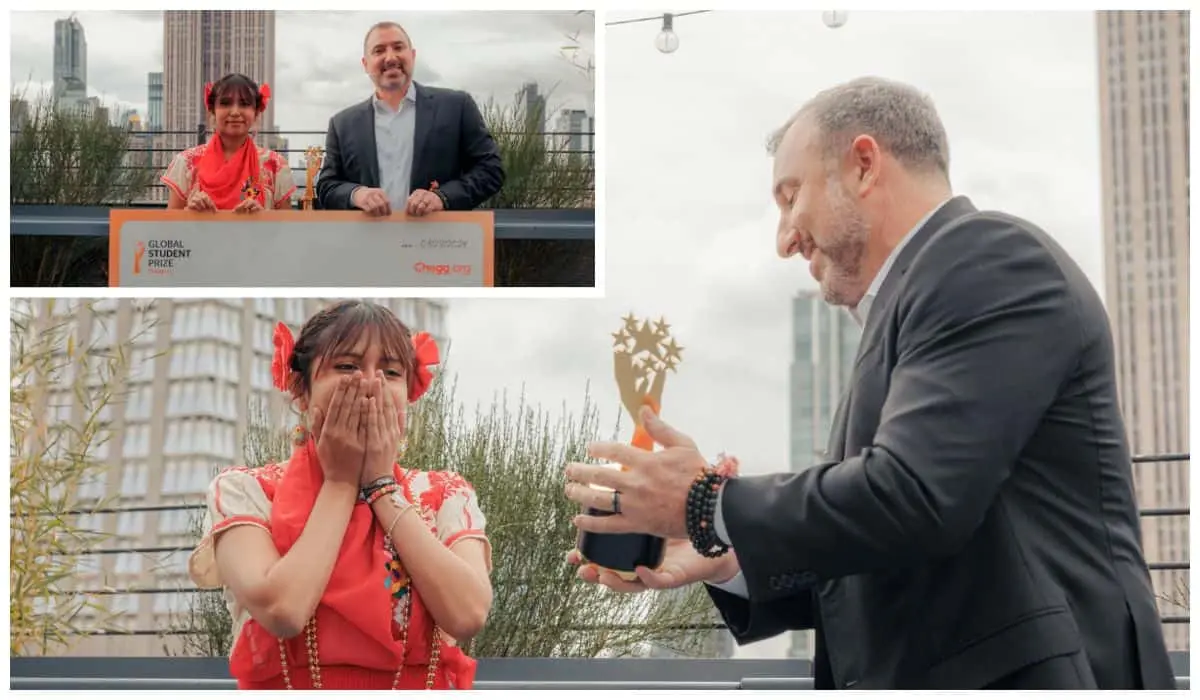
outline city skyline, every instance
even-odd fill
[[[570,37],[577,38],[581,55],[591,55],[595,24],[590,14],[567,12],[393,12],[276,12],[275,84],[271,86],[276,109],[275,122],[280,131],[323,132],[334,113],[370,96],[371,84],[361,67],[362,43],[367,29],[376,21],[389,20],[402,22],[412,37],[418,54],[415,75],[417,82],[468,91],[482,104],[490,100],[503,107],[510,106],[525,82],[536,81],[547,98],[547,114],[555,114],[562,108],[583,108],[594,114],[593,77],[572,62],[562,49]],[[144,120],[149,111],[148,74],[164,70],[162,12],[75,12],[89,39],[88,95],[102,98],[101,102],[135,108]],[[25,12],[12,14],[11,72],[13,89],[31,99],[49,92],[53,77],[52,54],[55,22],[69,15],[65,12]],[[293,150],[324,143],[321,135],[286,135]]]

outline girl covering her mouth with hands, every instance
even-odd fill
[[[240,74],[228,74],[215,83],[206,84],[204,102],[214,133],[209,142],[187,149],[175,156],[161,179],[169,190],[168,209],[186,209],[194,211],[229,211],[250,213],[271,209],[291,209],[291,197],[296,188],[291,170],[284,157],[269,149],[258,149],[253,140],[252,130],[266,110],[270,95],[269,85],[260,86],[248,77]]]
[[[293,346],[291,332],[282,323],[276,328],[273,373],[276,387],[291,394],[304,419],[296,431],[292,456],[286,463],[226,469],[215,478],[208,491],[208,529],[189,559],[189,574],[199,587],[223,587],[235,630],[229,666],[241,689],[466,689],[472,687],[476,665],[456,644],[480,632],[492,604],[490,545],[484,532],[485,520],[472,487],[455,473],[409,470],[395,463],[404,438],[407,405],[421,396],[432,381],[429,366],[438,362],[437,346],[425,332],[414,336],[387,308],[366,302],[347,300],[310,317]]]

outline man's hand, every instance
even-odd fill
[[[422,216],[445,209],[441,197],[429,190],[419,189],[412,192],[406,203],[406,213],[412,216]]]
[[[581,530],[600,533],[637,533],[684,540],[688,539],[685,514],[688,493],[694,480],[708,464],[691,439],[665,423],[648,408],[644,406],[641,412],[642,424],[652,439],[667,449],[657,452],[650,452],[622,443],[594,443],[588,447],[592,457],[623,465],[626,469],[618,470],[599,465],[572,463],[566,469],[568,499],[587,507],[610,512],[614,498],[611,492],[590,488],[589,483],[619,491],[620,513],[602,516],[578,515],[573,522]]]
[[[636,581],[626,581],[612,573],[591,564],[584,564],[580,552],[573,549],[567,556],[568,564],[578,567],[578,577],[589,583],[599,584],[621,593],[638,593],[648,590],[674,589],[700,582],[723,583],[734,577],[740,569],[734,554],[730,552],[718,558],[707,558],[700,555],[687,540],[667,540],[663,562],[658,569],[653,570],[639,566],[635,571],[638,577]]]
[[[392,213],[390,203],[385,192],[381,188],[360,187],[352,192],[352,203],[354,207],[363,211],[369,216],[387,216]]]

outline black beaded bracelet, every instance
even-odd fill
[[[720,487],[726,481],[727,477],[710,468],[704,470],[693,482],[689,490],[686,506],[686,527],[692,546],[702,555],[709,558],[716,558],[728,552],[730,547],[718,538],[715,526],[715,512]]]
[[[365,501],[375,492],[387,486],[398,484],[393,476],[384,476],[372,481],[360,489],[360,500]]]

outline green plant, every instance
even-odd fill
[[[519,93],[508,106],[490,100],[481,107],[483,117],[500,150],[505,172],[505,183],[501,190],[481,206],[488,209],[527,208],[586,208],[594,205],[594,168],[586,158],[573,157],[568,151],[569,136],[558,136],[548,139],[545,130],[545,113],[541,110],[529,114],[523,98]]]
[[[132,133],[127,126],[113,126],[106,117],[106,110],[90,111],[64,108],[53,98],[41,94],[30,104],[23,94],[11,93],[10,110],[13,114],[19,110],[27,116],[12,135],[10,152],[11,202],[17,204],[93,205],[108,204],[127,204],[142,196],[155,178],[154,170],[132,166],[130,149]]]
[[[83,553],[103,543],[110,535],[83,527],[80,518],[104,507],[103,501],[84,500],[79,494],[79,486],[104,474],[107,465],[92,456],[112,435],[106,419],[107,409],[121,399],[119,385],[128,363],[125,345],[102,351],[92,343],[82,348],[77,342],[74,321],[54,314],[54,300],[43,314],[14,303],[10,323],[11,378],[10,383],[10,654],[14,656],[66,650],[78,639],[111,619],[104,596],[87,596],[72,590],[71,582]],[[61,404],[75,407],[78,421],[53,419]],[[93,618],[89,625],[80,624],[85,616]]]
[[[704,655],[712,635],[697,634],[690,626],[711,624],[715,619],[706,595],[699,588],[672,594],[617,595],[579,581],[564,559],[576,536],[569,520],[578,509],[563,497],[562,466],[569,460],[583,459],[585,444],[598,436],[597,412],[585,394],[581,416],[552,421],[547,413],[520,401],[514,410],[501,401],[467,421],[443,370],[435,380],[428,394],[411,410],[405,464],[413,468],[454,470],[471,482],[479,496],[493,550],[494,606],[486,629],[467,646],[476,657],[625,656],[645,654],[651,644],[687,655]],[[228,654],[231,624],[219,591],[206,591],[195,596],[192,608],[176,625],[184,634],[187,653]],[[250,431],[245,451],[256,465],[286,459],[290,447],[285,432],[268,428]]]
[[[143,195],[156,176],[155,170],[132,162],[130,129],[109,124],[103,110],[88,112],[77,109],[62,109],[55,99],[42,95],[30,104],[22,94],[10,93],[10,113],[23,115],[11,136],[10,153],[10,202],[15,205],[32,204],[83,205],[127,204]],[[51,237],[13,236],[10,242],[10,277],[15,286],[102,286],[106,285],[107,243],[103,240],[80,237]]]

